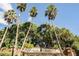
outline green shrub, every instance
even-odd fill
[[[11,51],[8,49],[2,49],[4,50],[0,50],[0,56],[11,56]]]
[[[58,48],[58,45],[56,43],[53,48],[56,49]]]
[[[34,46],[34,45],[30,43],[26,43],[24,46],[24,48],[33,48]]]

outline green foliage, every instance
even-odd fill
[[[24,48],[34,48],[34,45],[30,43],[25,43]]]
[[[57,9],[54,5],[50,5],[46,8],[48,9],[45,11],[45,16],[48,16],[49,21],[50,20],[54,20],[57,14]]]
[[[48,24],[43,24],[39,26],[38,26],[35,24],[31,23],[32,25],[30,32],[28,36],[28,40],[27,41],[31,42],[27,44],[27,46],[28,48],[28,45],[31,46],[37,47],[35,46],[38,45],[41,47],[46,48],[57,48],[57,44],[56,46],[57,43],[53,28],[53,26],[51,26]],[[56,26],[56,31],[58,35],[60,43],[62,47],[63,48],[69,46],[71,47],[76,46],[78,50],[79,46],[78,48],[79,39],[78,41],[79,37],[78,36],[74,36],[68,29],[62,28],[61,29],[57,27]],[[6,40],[4,42],[2,46],[5,47],[9,48],[13,46],[15,41],[15,39],[16,33],[15,35],[16,31],[16,25],[12,25],[9,29],[7,35],[6,36]],[[19,30],[18,46],[19,47],[21,47],[26,33],[27,33],[28,28],[30,23],[28,22],[21,24]],[[3,30],[4,31],[0,31],[1,32],[5,31]]]
[[[36,7],[32,7],[31,11],[30,12],[30,16],[32,17],[36,17],[37,15],[37,11]]]
[[[58,45],[56,43],[53,48],[56,49],[58,49]]]
[[[14,20],[16,23],[17,16],[15,11],[13,10],[7,10],[9,11],[5,12],[4,16],[5,20],[9,23],[12,23]]]
[[[22,12],[26,10],[26,5],[28,4],[24,3],[18,3],[17,5],[17,9],[18,9]]]
[[[24,48],[32,48],[37,46],[38,45],[40,46],[38,47],[47,48],[55,48],[55,49],[59,48],[57,43],[56,36],[54,30],[54,25],[50,26],[52,25],[46,24],[42,24],[39,26],[36,25],[38,24],[34,24],[31,22],[26,22],[24,23],[19,25],[19,31],[18,35],[19,33],[18,37],[19,35],[18,40],[18,45],[19,49],[21,47],[24,40],[24,38],[29,28],[30,24],[32,24],[31,28],[29,32],[30,32],[27,38],[29,40],[26,40],[26,42],[24,46]],[[76,36],[72,34],[69,30],[65,28],[61,28],[55,27],[55,30],[57,35],[58,41],[59,41],[62,48],[67,47],[71,47],[77,50],[79,49],[79,36]],[[13,46],[14,46],[16,34],[16,30],[17,28],[16,24],[12,24],[14,25],[10,26],[7,33],[4,41],[2,47],[11,48]],[[45,10],[45,16],[47,16],[49,20],[54,20],[57,14],[57,9],[54,5],[49,5],[47,8],[46,12]],[[12,22],[17,20],[17,16],[14,10],[7,10],[9,11],[5,12],[4,16],[5,20],[9,23],[13,23]],[[17,7],[17,10],[18,8],[20,12],[24,12],[26,9],[26,3],[19,3]],[[36,17],[38,13],[37,10],[37,8],[36,7],[32,7],[32,9],[30,11],[30,16],[32,17]],[[11,54],[11,52],[7,49],[6,49],[2,51],[0,49],[0,53],[1,57],[2,55],[6,56],[5,55],[7,56]],[[0,30],[0,42],[3,35],[6,28],[2,30]]]
[[[12,53],[10,49],[5,48],[2,50],[0,50],[0,56],[11,56],[11,52]]]

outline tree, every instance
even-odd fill
[[[37,16],[37,11],[36,7],[32,7],[31,12],[30,10],[30,14],[31,18],[33,18]],[[25,36],[22,47],[21,46],[21,50],[22,50],[26,41],[28,35],[30,31],[32,24],[30,22],[30,25],[26,35]],[[20,53],[19,54],[20,56]]]
[[[10,25],[14,20],[16,22],[17,17],[15,11],[13,10],[7,10],[9,11],[5,12],[4,16],[6,22],[7,20],[8,25]],[[0,49],[2,45],[6,35],[8,30],[8,27],[7,27],[3,36],[0,44]]]
[[[24,48],[28,48],[37,47],[35,46],[39,45],[39,47],[44,48],[56,48],[57,50],[58,46],[56,38],[54,31],[53,26],[51,26],[48,24],[43,24],[39,26],[36,25],[38,24],[35,24],[31,23],[32,25],[30,30],[30,34],[29,32],[27,39],[28,38],[27,42],[25,42],[24,47]],[[69,48],[74,48],[77,52],[78,54],[78,50],[79,46],[78,47],[79,43],[79,36],[76,36],[71,33],[68,29],[64,28],[59,28],[57,27],[55,28],[56,34],[58,34],[59,39],[62,49],[64,48],[71,47]],[[7,39],[5,40],[4,41],[2,47],[10,48],[11,47],[14,45],[15,39],[14,39],[16,35],[16,28],[17,28],[16,24],[14,24],[8,28],[8,30],[7,34],[5,38]],[[30,22],[26,22],[22,24],[21,24],[19,28],[19,33],[18,42],[18,46],[21,47],[22,45],[22,43],[24,39],[25,35],[27,32],[30,24]],[[4,32],[6,28],[2,30],[0,30],[0,34],[1,38],[0,36],[1,39],[2,35]],[[50,36],[51,33],[52,39]],[[51,28],[51,32],[50,30]]]
[[[48,16],[49,21],[52,22],[49,20],[53,20],[54,21],[57,14],[57,8],[53,5],[49,5],[46,11],[45,12],[45,16]],[[54,31],[58,45],[60,50],[62,54],[63,55],[64,55],[62,49],[57,35],[55,29],[55,27],[53,25],[54,29],[53,27]]]
[[[55,20],[55,18],[57,14],[57,9],[54,5],[49,5],[47,8],[46,12],[45,10],[45,16],[48,16],[48,19],[51,20]]]
[[[21,16],[21,12],[24,12],[26,9],[26,3],[20,3],[18,4],[17,5],[17,9],[20,11],[19,16],[20,17]],[[19,20],[17,20],[16,24],[17,22],[17,27],[16,36],[15,47],[14,45],[15,49],[18,48],[17,47],[18,40],[19,28]],[[16,54],[16,50],[15,50],[14,52],[14,56]]]
[[[10,27],[9,28],[6,36],[6,40],[4,42],[7,47],[7,44],[9,48],[10,48],[14,47],[16,34],[16,28],[17,28],[16,24],[14,24]]]
[[[19,3],[17,4],[17,8],[18,10],[19,8],[20,12],[24,12],[26,9],[26,5],[28,4],[24,3]]]
[[[49,30],[52,29],[52,26],[51,26],[47,24],[43,24],[41,25],[37,28],[37,33],[39,34],[38,39],[39,40],[38,43],[41,48],[43,47],[44,48],[52,48],[54,44],[53,44],[52,40],[53,42],[53,36],[54,38],[53,34],[54,35],[53,31]],[[51,34],[51,35],[50,36],[50,34]]]

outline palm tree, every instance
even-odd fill
[[[20,14],[26,10],[26,3],[18,3],[17,5],[17,9],[19,9],[20,13],[19,12],[19,17],[22,15]],[[14,46],[16,50],[17,47],[18,40],[19,28],[19,20],[17,20],[16,24],[17,22],[17,24],[16,37],[15,46]],[[16,51],[15,49],[14,56],[16,53]]]
[[[51,20],[55,20],[55,18],[57,14],[57,8],[53,5],[49,5],[46,11],[45,12],[45,16],[48,16],[48,19]]]
[[[37,11],[36,7],[32,7],[31,12],[30,10],[30,15],[33,21],[33,18],[37,16]],[[28,36],[29,33],[32,25],[30,22],[29,28],[25,37],[20,51],[21,53],[21,51],[24,47],[24,45]],[[20,55],[20,53],[18,54]]]
[[[45,12],[45,16],[48,16],[48,19],[51,20],[53,20],[54,21],[57,14],[57,8],[53,5],[49,5],[46,11]],[[62,49],[57,35],[55,29],[55,27],[53,25],[54,29],[53,27],[54,31],[57,41],[59,48],[62,54],[63,55],[64,55]],[[52,21],[50,21],[50,22],[51,22]]]
[[[13,10],[7,10],[9,11],[5,12],[4,16],[6,22],[7,20],[8,25],[10,25],[14,20],[16,22],[17,17],[15,11]],[[3,36],[0,44],[0,49],[2,45],[7,33],[8,29],[8,27],[7,27]]]
[[[18,3],[17,6],[18,4],[17,9],[21,10],[20,11],[20,12],[24,12],[26,9],[26,5],[28,4],[24,3]]]

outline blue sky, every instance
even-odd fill
[[[78,27],[79,23],[79,4],[75,3],[77,4],[73,3],[75,4],[70,3],[72,4],[66,4],[68,3],[64,4],[66,3],[61,4],[63,3],[57,4],[59,3],[55,4],[54,4],[57,8],[58,13],[54,22],[54,24],[58,26],[59,27],[64,27],[68,29],[73,33],[77,35],[79,35],[79,25]],[[41,3],[38,4],[34,3],[36,4],[32,3],[31,4],[27,4],[27,8],[25,12],[21,14],[23,15],[19,18],[21,18],[21,22],[26,22],[29,17],[28,13],[30,9],[34,6],[38,9],[38,14],[36,18],[34,18],[33,23],[35,23],[39,25],[45,23],[48,19],[48,18],[44,16],[45,11],[48,5],[49,5],[51,4]],[[18,13],[18,10],[16,8],[16,4],[11,4],[14,10]],[[4,26],[0,24],[0,28],[3,28]]]

